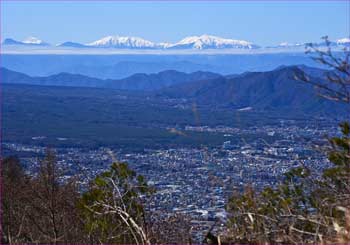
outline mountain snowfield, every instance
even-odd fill
[[[226,48],[251,49],[259,48],[259,46],[247,41],[242,40],[238,40],[223,38],[215,36],[204,34],[206,35],[197,36],[193,36],[187,37],[176,43],[172,45],[168,46],[168,48],[183,48],[204,49],[222,49]]]
[[[337,40],[336,44],[337,43],[339,45],[345,45],[350,46],[350,38],[344,38]]]
[[[49,46],[49,44],[48,43],[41,40],[35,37],[29,36],[31,37],[29,37],[22,41],[18,41],[11,38],[9,38],[5,39],[2,43],[2,45],[24,45],[28,46],[32,45],[39,46]]]
[[[239,48],[249,49],[258,48],[258,46],[253,44],[250,42],[242,40],[227,39],[219,37],[208,35],[202,35],[200,36],[195,36],[187,37],[176,43],[168,43],[164,42],[160,43],[156,43],[137,37],[110,36],[108,36],[88,44],[86,46],[94,47],[115,48],[119,48],[158,49],[212,49],[235,48]]]
[[[148,49],[158,48],[157,44],[139,37],[116,36],[108,36],[91,43],[86,44],[86,46],[94,47],[115,48],[141,48],[145,49],[150,48]]]
[[[24,40],[22,42],[26,44],[33,44],[40,45],[45,44],[45,42],[35,37],[29,37]]]
[[[86,48],[102,48],[106,49],[145,50],[209,50],[247,50],[278,49],[287,49],[289,50],[293,48],[299,49],[305,46],[305,43],[292,43],[284,42],[274,46],[262,47],[254,43],[249,41],[224,38],[205,34],[200,36],[189,36],[175,43],[163,42],[156,43],[139,37],[119,36],[107,36],[95,41],[85,44],[69,41],[58,44],[52,47],[61,48],[77,49]],[[10,38],[5,39],[2,43],[3,47],[8,48],[8,47],[35,46],[35,47],[42,46],[52,46],[48,43],[41,40],[35,37],[29,37],[21,42]],[[332,42],[332,46],[346,47],[350,47],[350,38],[343,38]],[[323,46],[322,42],[317,44],[318,45]]]

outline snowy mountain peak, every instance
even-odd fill
[[[183,39],[177,43],[174,44],[170,47],[175,48],[184,48],[205,49],[213,49],[234,48],[238,48],[249,49],[258,48],[258,46],[253,44],[252,43],[247,41],[241,40],[228,39],[210,35],[204,34],[205,35],[197,36],[190,36]]]
[[[343,38],[336,41],[338,42],[335,42],[339,45],[350,45],[350,38]]]
[[[150,41],[137,37],[117,36],[107,36],[103,38],[88,44],[85,45],[89,46],[98,47],[103,47],[107,48],[111,47],[116,48],[154,48],[158,45]]]
[[[8,45],[25,46],[49,46],[49,44],[35,37],[29,37],[22,41],[18,41],[14,39],[8,38],[4,40],[2,44],[4,45]]]
[[[26,44],[34,44],[38,45],[43,44],[45,43],[41,40],[35,37],[29,37],[24,40],[22,42]]]

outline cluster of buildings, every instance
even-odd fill
[[[78,148],[63,148],[55,149],[57,156],[58,163],[67,169],[67,177],[79,173],[82,185],[86,184],[98,174],[108,169],[111,163],[116,161],[125,162],[138,173],[146,177],[149,185],[155,187],[156,193],[149,199],[147,208],[151,211],[164,213],[164,215],[179,212],[190,217],[194,225],[194,233],[199,238],[205,231],[202,227],[208,227],[216,221],[225,222],[226,217],[225,205],[232,192],[241,190],[248,184],[257,189],[269,185],[273,186],[283,179],[283,174],[293,167],[304,165],[313,170],[316,175],[329,164],[322,147],[326,145],[325,133],[333,135],[338,131],[334,128],[320,127],[316,129],[306,127],[288,126],[278,127],[268,126],[243,129],[224,127],[199,127],[187,126],[185,130],[214,132],[227,135],[227,140],[217,147],[213,148],[206,148],[148,149],[141,152],[126,152],[121,149],[113,148],[84,149]],[[24,145],[13,143],[3,143],[2,148],[9,154],[19,155],[28,172],[33,172],[37,169],[40,156],[45,154],[46,148],[34,145]],[[249,133],[253,136],[247,140],[243,140],[238,144],[231,141],[230,137],[243,137]],[[319,149],[315,149],[315,145],[319,145]]]

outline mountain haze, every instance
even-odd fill
[[[138,73],[126,78],[117,80],[107,79],[100,79],[82,75],[62,72],[62,73],[44,77],[32,77],[22,73],[13,71],[2,67],[0,71],[2,78],[2,82],[8,84],[27,84],[34,85],[57,86],[84,87],[109,88],[114,89],[130,90],[151,91],[178,84],[192,81],[214,79],[221,76],[214,73],[197,71],[199,72],[187,73],[180,72],[173,70],[169,70],[153,74]]]
[[[170,99],[181,100],[212,108],[220,107],[237,109],[249,107],[256,111],[275,111],[313,113],[321,114],[333,111],[344,112],[344,107],[328,101],[324,100],[317,95],[315,89],[309,84],[296,80],[295,76],[307,74],[312,81],[319,82],[325,81],[325,75],[330,71],[302,66],[282,66],[274,70],[266,72],[247,72],[237,75],[223,76],[215,73],[198,71],[193,73],[186,73],[170,70],[152,74],[148,74],[138,73],[120,80],[104,79],[100,79],[77,74],[61,73],[46,77],[31,77],[25,74],[16,72],[3,68],[1,71],[3,83],[40,85],[51,86],[90,87],[124,90],[133,93],[132,91],[147,92],[147,96],[151,96],[157,99]]]

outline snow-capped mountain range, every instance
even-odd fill
[[[156,48],[159,46],[157,44],[147,40],[137,37],[116,36],[108,36],[93,42],[86,44],[86,46],[94,47],[113,48],[124,48],[151,49]]]
[[[118,36],[108,36],[86,44],[68,41],[60,44],[54,45],[59,48],[102,48],[125,49],[149,49],[153,50],[156,49],[163,50],[161,49],[172,50],[172,49],[179,50],[186,50],[190,49],[195,50],[225,49],[248,50],[252,50],[261,49],[262,47],[249,41],[224,38],[210,35],[203,35],[199,36],[193,36],[187,37],[175,43],[169,43],[165,42],[157,43],[138,37]],[[5,39],[2,43],[3,46],[51,46],[50,44],[34,37],[30,37],[22,41],[18,41],[10,38]],[[264,47],[269,49],[273,48],[282,49],[299,48],[304,47],[306,43],[292,43],[284,42],[274,46]],[[332,46],[345,46],[350,47],[350,38],[343,38],[331,43]],[[322,43],[317,43],[321,46],[325,44]]]
[[[137,37],[112,36],[108,36],[93,42],[83,45],[87,47],[117,48],[146,49],[195,49],[199,50],[206,49],[247,49],[251,49],[258,48],[259,46],[247,41],[230,39],[223,38],[215,36],[207,35],[203,35],[199,36],[195,36],[187,37],[175,43],[169,43],[165,42],[157,43]],[[58,46],[68,46],[63,44],[62,44]]]
[[[228,39],[209,35],[204,35],[200,36],[193,36],[187,37],[174,44],[170,44],[165,48],[181,49],[185,49],[189,48],[194,49],[232,49],[230,48],[239,49],[252,49],[259,48],[259,46],[247,41],[241,40]]]

